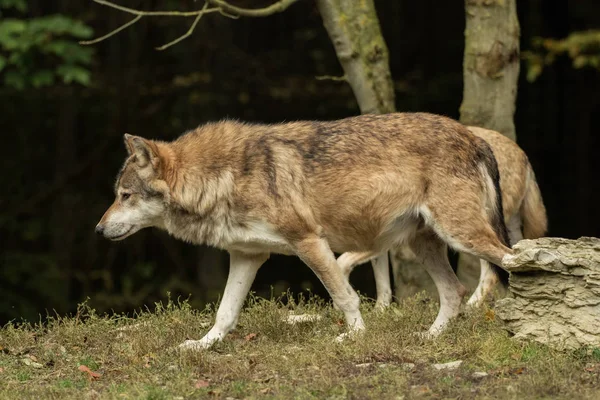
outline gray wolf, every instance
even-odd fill
[[[498,165],[505,223],[507,224],[510,244],[513,245],[524,238],[533,239],[544,236],[547,230],[547,219],[545,207],[542,198],[532,167],[525,153],[515,142],[498,132],[478,127],[466,127],[474,134],[487,142],[493,150]],[[371,260],[376,282],[377,294],[377,308],[383,308],[391,303],[392,294],[387,253],[377,255],[370,253],[348,253],[341,254],[337,262],[347,278],[355,266]],[[486,261],[482,259],[479,284],[467,303],[471,306],[479,306],[497,282],[497,276]],[[405,252],[411,250],[405,248],[401,250]]]
[[[329,122],[304,121],[267,125],[226,121],[205,124],[171,142],[154,141],[131,135],[124,136],[128,156],[116,180],[114,201],[96,226],[96,232],[111,240],[122,240],[143,228],[156,227],[186,242],[209,245],[229,251],[230,271],[214,325],[201,340],[187,340],[180,346],[185,349],[207,348],[224,337],[236,324],[241,308],[257,272],[272,252],[299,256],[318,276],[330,294],[335,305],[344,313],[349,333],[364,330],[364,324],[359,308],[359,298],[338,266],[334,252],[365,251],[381,253],[400,243],[408,242],[435,281],[442,300],[439,314],[430,329],[432,335],[438,332],[457,314],[465,291],[447,261],[446,245],[484,259],[497,266],[510,253],[499,188],[497,164],[490,147],[458,122],[445,117],[424,113],[397,113],[382,115],[364,115]]]

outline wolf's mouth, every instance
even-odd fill
[[[134,228],[134,226],[131,226],[126,232],[120,235],[111,237],[108,237],[109,240],[114,241],[122,240],[123,239],[130,235]]]

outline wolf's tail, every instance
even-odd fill
[[[488,219],[499,240],[506,246],[510,248],[510,242],[508,232],[504,218],[502,198],[502,194],[500,186],[500,177],[497,162],[489,145],[482,140],[485,154],[483,158],[485,167],[484,174],[484,180],[486,187],[486,198]],[[499,281],[506,287],[508,284],[509,273],[497,265],[490,264]]]
[[[530,165],[528,165],[527,187],[523,201],[521,205],[520,212],[523,224],[523,236],[527,239],[535,239],[546,235],[548,223],[545,206],[544,205],[539,187],[536,180],[535,175]]]

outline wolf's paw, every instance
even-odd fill
[[[381,313],[383,312],[390,306],[391,302],[387,301],[380,300],[378,299],[374,307],[374,311],[377,313]]]
[[[352,333],[350,332],[346,332],[339,335],[335,338],[335,342],[340,343],[344,342],[345,341],[352,336]]]
[[[364,333],[365,329],[364,327],[358,327],[360,328],[355,328],[339,335],[335,338],[335,342],[340,343],[344,342],[348,339],[354,339],[358,337],[363,333]]]
[[[479,307],[483,304],[484,300],[484,298],[478,293],[474,293],[469,299],[466,304],[468,310],[469,309],[474,309]]]
[[[211,347],[212,343],[206,342],[208,341],[198,340],[186,340],[177,347],[181,351],[200,351],[205,350]]]
[[[442,332],[442,330],[431,327],[428,331],[413,332],[412,335],[421,339],[426,340],[432,340],[438,337]]]

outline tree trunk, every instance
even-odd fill
[[[334,46],[337,55],[345,74],[345,78],[350,85],[357,100],[361,113],[387,113],[395,111],[395,105],[393,84],[389,67],[388,50],[381,32],[373,0],[356,1],[352,0],[317,0],[317,5],[325,27]]]
[[[433,281],[421,263],[417,261],[415,255],[408,245],[403,245],[390,250],[390,263],[392,267],[392,273],[394,277],[394,283],[393,294],[396,299],[399,300],[414,296],[418,293],[424,291],[433,299],[439,300],[439,294]]]
[[[497,131],[516,141],[514,117],[519,72],[520,66],[519,62],[520,58],[519,41],[520,31],[516,8],[516,0],[465,0],[466,20],[463,72],[464,80],[463,99],[460,109],[460,121],[466,125],[483,127]],[[473,290],[477,285],[480,273],[480,264],[477,258],[464,253],[459,256],[457,275],[467,288]]]
[[[577,349],[583,347],[600,347],[600,321],[598,317],[600,310],[600,238],[582,238],[575,240],[556,238],[542,238],[535,240],[522,240],[515,247],[515,254],[504,261],[504,266],[511,271],[509,288],[512,296],[498,301],[495,314],[506,323],[508,330],[515,334],[515,338],[539,341],[560,349]]]
[[[465,0],[466,15],[465,46],[463,69],[464,82],[463,99],[460,109],[460,121],[466,125],[478,126],[498,131],[514,140],[516,139],[513,117],[514,117],[520,57],[519,42],[520,30],[516,10],[516,0]]]

